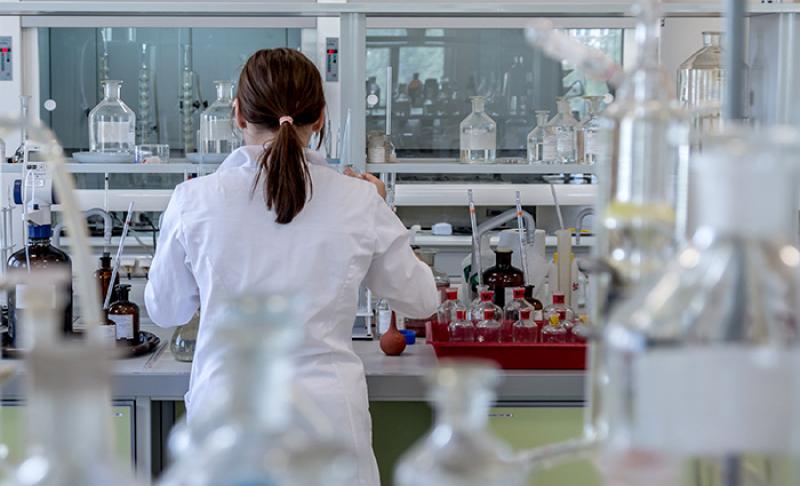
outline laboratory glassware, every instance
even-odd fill
[[[512,324],[512,341],[520,343],[532,343],[537,341],[538,339],[539,330],[537,324],[532,319],[532,308],[524,308],[519,311],[519,318]]]
[[[497,126],[495,122],[485,111],[486,98],[479,96],[470,97],[472,105],[472,112],[460,123],[460,161],[468,163],[494,163],[496,156],[496,146]]]
[[[29,140],[28,133],[28,126],[30,122],[30,108],[31,96],[27,95],[20,95],[20,117],[22,122],[20,130],[20,144],[16,150],[12,158],[12,163],[21,163],[24,161],[29,161],[35,159],[36,157],[32,155],[37,149],[36,145]]]
[[[591,338],[592,332],[589,323],[587,314],[581,314],[578,319],[574,324],[572,328],[572,335],[573,341],[581,343],[585,342]]]
[[[200,321],[200,315],[196,313],[191,320],[186,324],[175,329],[171,338],[170,345],[170,350],[177,361],[185,362],[189,362],[193,361]]]
[[[108,309],[108,318],[114,322],[116,326],[116,337],[117,341],[122,341],[132,345],[138,344],[139,340],[140,320],[140,311],[138,305],[130,301],[129,297],[131,286],[127,284],[115,286],[116,301],[112,303]]]
[[[136,484],[129,470],[118,464],[115,454],[109,369],[113,369],[105,344],[90,340],[39,339],[47,334],[46,328],[54,329],[59,319],[53,314],[50,288],[30,286],[30,307],[24,318],[26,325],[40,328],[33,347],[26,356],[26,439],[28,451],[26,457],[17,469],[15,483],[30,486],[96,486],[113,485],[128,486]]]
[[[580,122],[579,143],[580,150],[578,163],[590,165],[597,163],[599,153],[605,151],[605,147],[604,140],[600,132],[603,130],[603,123],[600,117],[601,110],[601,106],[604,96],[585,96],[584,99],[587,103],[587,114],[585,119]]]
[[[449,341],[454,342],[473,342],[475,339],[475,327],[471,320],[467,318],[467,309],[461,308],[456,310],[456,314],[455,319],[449,324]]]
[[[137,83],[138,81],[138,122],[136,125],[136,139],[139,144],[149,144],[156,143],[155,116],[154,96],[153,95],[154,85],[153,81],[154,77],[151,60],[154,52],[155,46],[151,44],[142,43],[141,47]]]
[[[549,321],[549,320],[552,315],[557,315],[560,311],[564,311],[566,315],[566,319],[571,322],[575,317],[574,311],[566,304],[565,295],[561,293],[553,293],[551,298],[552,298],[551,304],[544,308],[544,318]]]
[[[494,398],[493,390],[499,381],[499,372],[491,362],[465,359],[441,362],[427,378],[430,388],[429,394],[435,409],[435,420],[432,430],[400,458],[395,473],[395,484],[399,486],[520,486],[526,483],[527,470],[512,463],[512,451],[506,444],[491,434],[488,426],[489,410]]]
[[[376,318],[377,326],[377,335],[380,336],[387,332],[389,329],[391,321],[392,310],[387,300],[385,299],[379,299],[376,309],[377,319]]]
[[[688,466],[697,471],[716,471],[725,477],[723,484],[779,486],[797,483],[788,477],[798,420],[793,402],[798,389],[796,359],[798,337],[800,252],[795,245],[797,238],[797,131],[785,128],[758,130],[727,126],[721,135],[705,137],[703,154],[692,160],[690,176],[696,186],[697,229],[691,241],[665,267],[658,278],[638,290],[615,308],[604,333],[607,378],[600,423],[607,429],[604,454],[612,468],[622,458],[647,454],[657,458],[653,467],[681,472]],[[764,397],[768,397],[769,405],[765,410]],[[701,484],[694,476],[690,484]],[[634,468],[629,474],[642,473]]]
[[[392,312],[389,328],[380,338],[379,343],[380,349],[388,356],[398,356],[407,348],[406,336],[398,330],[396,320],[396,313]]]
[[[134,153],[134,162],[143,164],[162,163],[169,163],[169,145],[165,144],[146,144],[144,145],[136,145]]]
[[[723,65],[722,32],[702,32],[703,47],[681,64],[678,75],[678,95],[680,103],[690,111],[696,111],[693,115],[693,128],[701,133],[718,130],[720,128],[722,99],[725,86],[725,75],[726,71]]]
[[[104,98],[89,112],[90,151],[106,153],[132,153],[135,145],[135,135],[136,117],[134,113],[123,101],[120,97],[121,93],[122,81],[114,80],[105,80],[104,85]]]
[[[10,272],[51,268],[55,267],[66,269],[71,276],[72,264],[70,256],[51,244],[52,229],[50,225],[38,225],[28,224],[28,240],[25,247],[12,254],[7,263]],[[29,339],[31,331],[20,326],[21,321],[24,326],[24,315],[27,310],[27,288],[23,285],[18,285],[12,290],[8,292],[8,331],[1,336],[4,347],[27,349],[30,345]],[[62,332],[70,335],[73,331],[73,314],[72,279],[55,289],[63,306],[61,314],[62,324]]]
[[[566,314],[563,310],[549,316],[548,323],[541,331],[541,342],[546,343],[564,343],[568,342],[568,331],[566,325]]]
[[[194,414],[184,434],[185,442],[179,450],[178,456],[159,482],[159,486],[228,486],[239,485],[316,486],[321,484],[340,486],[355,484],[355,464],[352,452],[323,431],[317,431],[299,426],[294,414],[301,408],[293,406],[294,351],[302,340],[302,328],[296,325],[301,299],[278,295],[264,296],[242,296],[226,302],[222,318],[214,330],[215,350],[226,363],[220,370],[215,400]]]
[[[502,309],[506,303],[512,300],[512,290],[517,287],[525,287],[525,281],[523,271],[511,265],[512,257],[512,250],[508,248],[498,248],[495,250],[496,260],[495,266],[488,268],[483,274],[483,281],[494,294],[494,302]],[[503,314],[498,314],[499,318]]]
[[[512,298],[506,304],[503,309],[502,324],[503,328],[501,340],[505,342],[509,342],[513,340],[513,329],[514,323],[520,320],[520,312],[525,309],[532,311],[533,307],[525,299],[525,293],[526,289],[523,287],[512,288]]]
[[[494,315],[498,316],[502,315],[502,309],[493,303],[494,292],[490,290],[481,290],[477,299],[473,301],[470,307],[470,319],[476,324],[482,320],[486,309],[492,309],[495,313]]]
[[[501,341],[501,333],[502,327],[500,322],[496,320],[496,314],[494,309],[490,308],[484,308],[483,313],[482,320],[475,325],[475,341],[480,342],[496,343]]]
[[[0,163],[5,163],[7,162],[6,157],[6,145],[5,141],[1,138],[0,139]]]
[[[180,107],[182,136],[185,154],[191,153],[195,151],[195,140],[196,136],[193,117],[195,109],[195,100],[194,96],[195,76],[193,69],[192,48],[191,44],[183,44],[183,64],[181,74]]]
[[[234,125],[233,114],[233,83],[229,81],[215,81],[217,99],[200,115],[200,124],[199,151],[203,154],[227,154],[239,147],[240,141]]]
[[[529,163],[553,163],[556,158],[556,140],[554,130],[548,125],[549,119],[549,110],[536,110],[536,115],[537,123],[533,130],[527,135],[527,159]]]
[[[100,267],[95,272],[95,277],[99,290],[99,295],[101,299],[104,299],[108,292],[109,288],[115,288],[120,284],[119,275],[116,275],[113,284],[113,286],[111,281],[113,273],[111,263],[112,258],[109,252],[104,252],[100,259]]]
[[[446,300],[441,304],[437,310],[436,318],[433,323],[433,339],[439,341],[446,341],[448,336],[450,323],[455,320],[457,311],[460,310],[465,310],[458,300],[458,289],[454,288],[448,288],[446,292]]]
[[[560,96],[557,100],[558,112],[548,124],[552,129],[555,135],[555,161],[559,163],[576,163],[577,159],[577,151],[578,133],[580,129],[580,124],[572,114],[569,100]]]

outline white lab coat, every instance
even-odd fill
[[[218,323],[225,297],[240,294],[302,292],[308,302],[297,323],[304,328],[304,343],[297,353],[297,386],[324,412],[338,437],[358,453],[359,486],[379,485],[377,466],[371,446],[371,428],[364,366],[352,347],[351,331],[357,309],[358,289],[362,281],[376,294],[385,297],[397,312],[421,318],[434,313],[439,301],[431,270],[417,259],[410,248],[408,231],[368,182],[342,175],[324,165],[324,159],[312,151],[306,153],[313,185],[313,196],[298,216],[288,225],[277,224],[265,205],[260,187],[250,196],[261,146],[247,146],[234,151],[214,174],[178,184],[163,218],[157,251],[153,261],[145,294],[146,306],[152,322],[165,327],[182,325],[202,308],[199,336],[191,374],[190,388],[185,398],[189,418],[213,400],[221,363],[219,343],[211,341],[212,329]]]

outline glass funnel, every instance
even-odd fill
[[[682,63],[679,70],[678,89],[679,100],[684,107],[691,111],[695,111],[693,119],[694,128],[701,133],[718,130],[721,119],[721,106],[725,81],[725,70],[722,65],[723,56],[721,32],[703,32],[703,47]]]
[[[470,97],[472,104],[472,113],[463,120],[460,125],[460,161],[468,163],[491,163],[495,161],[496,155],[496,146],[497,126],[495,122],[485,111],[486,98],[479,96]]]
[[[233,118],[233,83],[229,81],[215,81],[217,98],[208,108],[201,113],[200,118],[199,151],[203,154],[227,154],[239,147],[239,138],[235,130]]]
[[[136,117],[134,113],[120,98],[122,81],[114,80],[103,81],[104,97],[89,113],[90,151],[108,153],[132,153],[135,145],[135,135]]]
[[[350,451],[334,440],[321,436],[312,436],[293,423],[292,384],[294,365],[291,357],[302,338],[302,328],[296,326],[297,301],[279,296],[261,297],[236,298],[228,303],[225,322],[218,323],[214,337],[220,358],[226,364],[218,369],[213,394],[213,402],[204,404],[202,408],[192,415],[182,438],[183,444],[172,449],[179,453],[174,463],[165,474],[159,485],[225,486],[254,485],[288,486],[354,485],[355,465]]]
[[[550,126],[548,126],[549,116],[549,110],[536,110],[537,126],[528,134],[527,141],[527,159],[529,163],[553,163],[556,157],[555,148],[555,134]]]
[[[395,472],[395,484],[399,486],[513,486],[526,484],[527,472],[524,468],[512,464],[512,453],[509,447],[491,434],[488,429],[489,408],[494,398],[493,389],[499,381],[499,373],[491,362],[462,359],[440,361],[439,365],[428,378],[431,399],[436,410],[434,428],[400,459]]]
[[[654,469],[698,472],[681,484],[733,484],[742,486],[798,484],[788,475],[798,421],[794,399],[799,387],[796,360],[800,311],[800,252],[797,248],[797,171],[795,160],[800,138],[796,131],[780,128],[761,132],[737,127],[718,137],[707,137],[703,155],[692,161],[691,176],[697,188],[691,207],[697,212],[698,228],[691,242],[666,267],[661,276],[651,284],[641,288],[614,310],[605,331],[607,380],[601,417],[608,436],[603,453],[609,469],[615,469],[626,458],[645,455]],[[701,478],[708,475],[723,477],[724,481],[708,483]],[[641,467],[628,467],[630,474],[642,474]]]
[[[579,122],[573,117],[569,101],[565,98],[558,97],[557,100],[558,112],[555,116],[548,124],[553,130],[555,134],[556,149],[555,160],[558,163],[576,163],[577,159],[577,137],[580,126]]]
[[[579,143],[580,148],[579,163],[591,165],[596,163],[600,153],[605,151],[605,146],[602,132],[604,125],[600,117],[601,110],[601,106],[604,96],[586,96],[582,98],[587,102],[587,116],[580,122]]]

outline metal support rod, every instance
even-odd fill
[[[724,61],[727,71],[727,84],[723,106],[723,117],[727,120],[735,120],[745,118],[744,102],[745,98],[744,86],[745,72],[745,64],[744,60],[745,52],[745,18],[746,0],[725,0],[725,38]]]

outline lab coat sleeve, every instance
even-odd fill
[[[179,185],[171,199],[162,220],[157,250],[150,269],[149,278],[145,291],[145,302],[149,317],[156,324],[162,327],[171,327],[185,324],[192,318],[199,308],[199,290],[190,265],[190,260],[187,254],[181,216],[182,199]]]
[[[385,203],[376,195],[374,202],[373,225],[375,241],[374,256],[365,278],[364,283],[372,292],[381,297],[387,299],[392,309],[413,318],[425,318],[435,313],[440,300],[431,269],[417,258],[410,246],[409,231]]]

